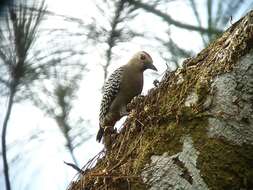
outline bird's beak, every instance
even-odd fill
[[[158,71],[156,67],[155,67],[151,62],[148,66],[149,69],[153,70]]]

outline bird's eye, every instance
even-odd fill
[[[141,54],[140,58],[141,60],[145,60],[146,59],[145,55]]]

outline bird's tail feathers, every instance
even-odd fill
[[[99,143],[100,142],[102,138],[104,133],[104,129],[101,127],[100,127],[96,137],[96,139]]]

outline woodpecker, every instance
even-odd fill
[[[103,94],[100,108],[99,121],[99,130],[96,138],[99,143],[104,135],[104,134],[107,129],[112,129],[117,121],[122,117],[128,114],[127,111],[127,104],[130,103],[133,98],[141,93],[143,88],[143,72],[147,69],[151,69],[157,71],[156,67],[153,65],[153,61],[151,57],[148,53],[144,51],[140,51],[135,54],[128,62],[128,63],[120,67],[113,72],[105,83],[103,89]]]

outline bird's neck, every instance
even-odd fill
[[[142,68],[140,63],[130,62],[125,66],[132,72],[143,73],[144,69],[143,71],[143,68]]]

